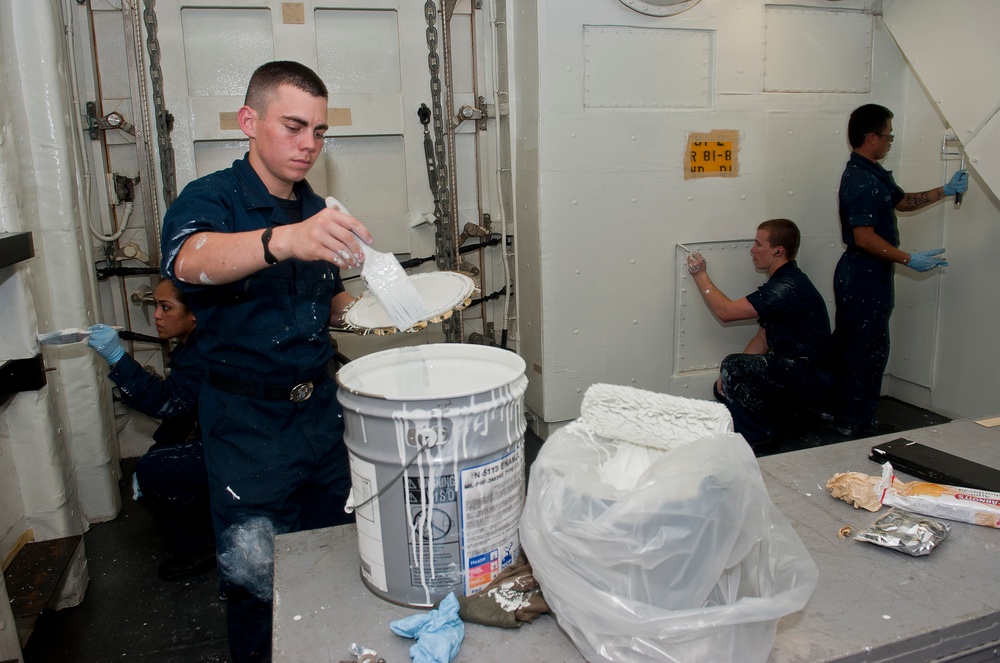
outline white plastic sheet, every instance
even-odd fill
[[[532,466],[521,524],[521,540],[546,599],[564,629],[587,660],[632,663],[651,661],[765,661],[772,649],[778,618],[802,609],[814,589],[819,572],[797,534],[770,501],[754,455],[740,434],[713,433],[678,446],[658,443],[648,420],[638,440],[613,439],[597,434],[589,424],[586,398],[581,419],[549,436]],[[676,439],[678,430],[691,430],[690,423],[675,415],[660,421],[660,439]],[[648,400],[649,392],[617,388],[623,414],[634,410],[636,399]],[[596,420],[606,421],[614,403],[606,397],[590,403],[602,409]],[[619,463],[616,486],[603,480],[604,466]],[[622,485],[622,458],[626,458],[632,485]],[[601,425],[606,435],[616,428]]]

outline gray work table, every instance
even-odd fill
[[[840,661],[922,661],[975,652],[970,659],[985,660],[1000,643],[1000,566],[997,562],[1000,530],[954,522],[950,537],[928,556],[918,558],[839,536],[841,528],[848,525],[856,532],[868,526],[878,515],[831,498],[824,484],[836,472],[857,471],[872,475],[880,474],[880,466],[866,458],[871,445],[901,436],[980,463],[1000,467],[1000,428],[985,428],[968,419],[949,424],[761,458],[760,465],[771,499],[790,521],[809,550],[820,571],[817,587],[804,609],[779,621],[772,663],[814,663]],[[274,611],[273,649],[275,661],[348,661],[352,642],[375,650],[390,663],[406,663],[411,640],[392,635],[388,623],[419,611],[386,602],[369,592],[360,579],[356,532],[353,525],[282,535],[275,540]],[[579,662],[584,660],[551,615],[545,615],[515,631],[468,624],[456,662],[525,661]]]

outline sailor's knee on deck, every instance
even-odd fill
[[[220,537],[220,550],[218,557],[220,574],[229,583],[245,590],[260,600],[269,602],[272,598],[273,569],[275,526],[267,517],[257,516],[229,526]]]

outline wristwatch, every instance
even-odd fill
[[[275,265],[280,262],[271,252],[269,248],[269,243],[271,239],[273,230],[273,225],[264,230],[261,236],[261,240],[263,248],[263,255],[266,262],[271,265]]]

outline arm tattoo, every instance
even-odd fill
[[[897,208],[901,211],[912,211],[920,208],[932,202],[929,193],[931,192],[923,192],[919,193],[907,193],[901,203]]]

